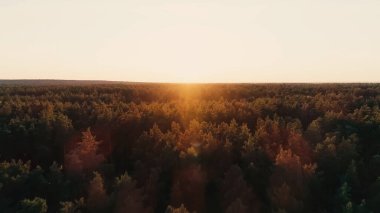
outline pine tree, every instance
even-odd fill
[[[96,140],[96,137],[92,135],[90,128],[89,127],[86,131],[82,132],[82,139],[75,148],[65,155],[65,168],[68,172],[76,174],[80,174],[80,173],[93,171],[99,167],[99,166],[105,159],[103,155],[98,153],[99,146],[101,142]]]
[[[94,172],[94,177],[90,182],[90,184],[88,188],[88,192],[87,205],[89,209],[93,212],[100,212],[104,211],[107,205],[107,195],[104,186],[104,182],[102,177],[98,172]]]

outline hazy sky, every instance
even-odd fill
[[[95,79],[128,81],[189,82],[380,82],[380,0],[193,0],[23,0],[0,0],[0,79]]]

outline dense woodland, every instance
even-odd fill
[[[177,213],[195,212],[200,213],[224,212],[229,213],[299,213],[304,212],[333,213],[375,213],[380,211],[380,84],[213,84],[207,85],[95,83],[31,83],[3,82],[0,87],[0,212],[53,212],[72,213],[76,212]]]

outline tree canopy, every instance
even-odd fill
[[[173,212],[244,212],[299,212],[374,213],[380,211],[380,84],[215,84],[193,85],[167,84],[60,84],[5,84],[0,86],[0,212],[129,212],[134,213]]]

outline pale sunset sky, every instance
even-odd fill
[[[380,82],[380,0],[0,0],[0,79],[57,79],[104,80],[158,82],[358,82]]]

